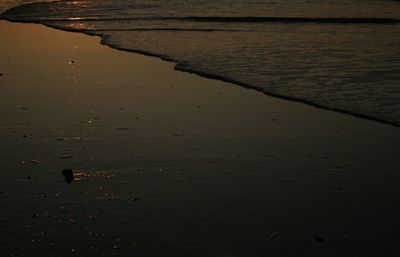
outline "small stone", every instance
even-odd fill
[[[325,241],[325,239],[323,237],[319,236],[314,236],[314,240],[317,242],[320,242],[321,243]]]
[[[74,179],[74,175],[72,169],[65,169],[62,171],[63,177],[64,175],[65,180],[67,183],[71,183]]]

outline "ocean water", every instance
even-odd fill
[[[23,5],[5,11],[1,17],[9,20],[41,23],[64,30],[75,30],[103,36],[102,42],[116,48],[154,55],[177,63],[175,68],[206,76],[221,79],[261,91],[267,94],[304,102],[313,105],[390,123],[400,126],[400,1],[388,0],[297,0],[290,1],[276,0],[172,0],[168,1],[154,0],[92,0],[70,1],[39,3]],[[0,5],[0,10],[31,1],[7,0]]]

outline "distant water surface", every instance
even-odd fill
[[[400,1],[384,0],[296,0],[292,1],[186,0],[163,1],[159,0],[83,0],[28,4],[4,12],[3,18],[19,21],[38,22],[66,30],[76,30],[103,36],[103,42],[117,48],[141,52],[162,57],[176,62],[179,69],[230,81],[274,95],[394,124],[400,125]],[[1,10],[29,1],[6,0],[6,4],[0,5]]]

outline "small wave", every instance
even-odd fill
[[[234,23],[326,23],[333,24],[331,23],[346,24],[357,24],[361,23],[370,24],[396,24],[400,23],[400,19],[386,18],[339,18],[299,17],[186,17],[172,18],[166,17],[161,19],[170,20],[185,20],[195,22],[211,22]]]
[[[391,126],[400,127],[400,123],[396,121],[389,120],[347,109],[332,107],[316,103],[316,102],[299,97],[286,95],[278,93],[275,93],[264,88],[238,80],[218,74],[214,73],[204,72],[190,67],[178,61],[174,57],[144,50],[140,49],[122,47],[112,43],[109,41],[109,37],[101,34],[101,44],[106,45],[110,47],[121,51],[130,52],[136,53],[148,56],[156,57],[166,61],[175,63],[175,70],[186,72],[191,74],[195,74],[199,76],[222,81],[235,84],[246,88],[255,90],[265,94],[266,95],[290,101],[300,102],[314,107],[322,109],[341,113],[353,116],[359,118],[370,120],[384,124],[391,125]]]
[[[148,20],[161,21],[196,22],[211,23],[308,23],[331,24],[400,24],[400,19],[394,18],[378,18],[336,17],[278,17],[238,16],[234,16],[230,17],[226,16],[197,16],[175,17],[156,16],[148,17],[109,17],[105,16],[87,17],[45,17],[42,12],[34,16],[35,10],[40,10],[40,3],[35,3],[18,6],[5,11],[0,17],[8,20],[19,21],[62,22],[74,21],[87,22],[98,22],[121,21],[144,21]]]
[[[126,29],[96,29],[97,32],[114,32],[133,31],[172,31],[181,32],[179,31],[186,32],[252,32],[251,30],[247,30],[227,29],[215,29],[209,28],[199,29],[187,28],[189,29],[177,28],[128,28]]]

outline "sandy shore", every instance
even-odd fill
[[[99,38],[49,29],[39,25],[17,24],[0,21],[0,159],[1,167],[0,190],[0,251],[3,256],[290,256],[400,256],[399,175],[400,132],[399,128],[311,107],[306,105],[277,99],[227,83],[207,79],[173,70],[173,64],[149,57],[114,50],[99,44]],[[69,168],[74,170],[76,180],[67,185],[60,171]]]

